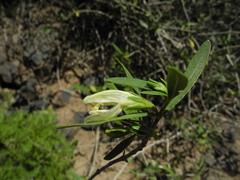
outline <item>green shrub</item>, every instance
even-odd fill
[[[34,112],[30,114],[23,111],[17,111],[13,113],[6,118],[4,116],[4,109],[3,106],[0,110],[0,180],[7,180],[14,179],[18,180],[42,179],[46,180],[50,179],[53,180],[70,179],[68,173],[71,167],[74,147],[70,143],[66,141],[65,137],[59,135],[59,131],[55,130],[55,125],[53,121],[55,117],[50,111],[43,111]]]

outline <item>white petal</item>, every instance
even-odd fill
[[[110,110],[92,110],[88,112],[90,113],[88,114],[92,115],[97,114],[104,113]]]
[[[102,91],[98,93],[91,95],[88,96],[84,98],[83,102],[86,104],[91,104],[100,103],[106,105],[115,105],[119,103],[121,101],[123,101],[127,99],[127,97],[132,96],[132,94],[124,91],[116,90],[105,90],[107,91]]]
[[[118,116],[122,111],[120,104],[117,105],[109,110],[105,110],[105,112],[92,115],[89,116],[84,119],[85,124],[86,123],[93,122],[105,121],[109,120]]]

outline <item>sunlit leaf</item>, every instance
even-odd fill
[[[132,78],[133,78],[133,77],[126,67],[117,59],[116,59],[118,62],[123,68],[126,75],[129,79]],[[130,84],[130,87],[132,87],[138,95],[142,95],[140,93],[140,91],[136,86],[132,86]]]
[[[90,93],[90,89],[84,86],[75,84],[72,84],[72,87],[76,89],[80,90],[87,93]]]
[[[114,90],[118,90],[114,83],[107,83],[108,90],[109,89]]]
[[[163,92],[155,91],[142,91],[141,94],[146,94],[153,95],[166,96],[167,96],[167,94]]]
[[[112,122],[121,120],[135,118],[145,117],[149,114],[147,113],[139,113],[135,114],[131,114],[125,115],[118,117],[105,121],[94,122],[90,123],[86,123],[74,124],[62,126],[58,126],[57,129],[66,128],[73,127],[82,126],[97,125],[102,124],[108,122]]]
[[[180,92],[180,94],[175,97],[175,98],[171,100],[169,104],[167,105],[166,110],[171,110],[174,106],[180,102],[185,95],[186,95],[197,80],[201,74],[204,68],[208,61],[209,53],[210,55],[211,44],[209,40],[203,43],[197,52],[193,57],[188,66],[184,74],[188,79],[188,84],[186,88]]]
[[[164,92],[167,93],[167,87],[166,86],[167,82],[162,79],[161,78],[162,82],[159,82],[152,79],[150,79],[147,81],[147,85],[152,88],[158,91]]]
[[[111,83],[119,84],[125,86],[135,87],[147,90],[151,90],[147,85],[147,81],[145,81],[140,79],[134,78],[118,77],[114,77],[116,78],[110,78],[106,80],[109,82],[113,82]]]

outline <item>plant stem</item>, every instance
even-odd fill
[[[161,106],[161,110],[158,112],[158,116],[155,120],[152,125],[152,128],[156,128],[155,127],[163,116],[166,111],[166,108],[170,101],[171,100],[167,99],[166,100],[162,107]]]
[[[104,170],[109,167],[112,166],[112,165],[122,161],[126,161],[127,163],[127,158],[128,158],[137,153],[137,152],[142,150],[146,145],[148,141],[148,138],[146,138],[142,140],[141,144],[140,144],[133,150],[127,154],[116,159],[111,161],[104,166],[99,169],[95,170],[97,171],[87,180],[91,180],[99,174]]]

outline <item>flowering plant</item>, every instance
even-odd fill
[[[127,77],[116,77],[107,79],[109,90],[102,91],[84,98],[83,102],[87,104],[92,104],[93,106],[90,112],[89,111],[90,116],[86,117],[83,124],[78,124],[59,127],[60,128],[89,125],[101,124],[107,122],[113,122],[119,126],[111,129],[107,129],[105,132],[110,138],[118,138],[124,136],[129,135],[126,139],[121,142],[103,158],[106,160],[111,160],[126,149],[129,146],[136,136],[142,139],[142,143],[132,151],[110,162],[92,175],[91,179],[101,172],[101,171],[115,163],[121,161],[126,161],[128,157],[129,157],[141,150],[145,146],[148,141],[149,137],[159,136],[160,133],[153,131],[157,124],[166,112],[174,108],[188,92],[197,80],[207,63],[211,45],[209,41],[204,42],[190,62],[185,72],[184,73],[173,67],[168,66],[168,73],[166,82],[162,78],[160,82],[150,79],[148,81],[135,78],[133,78],[131,74],[121,62],[119,61],[125,72]],[[164,96],[165,100],[159,110],[153,103],[142,97],[142,94]],[[129,92],[117,89],[116,85],[121,85],[125,87],[129,87],[133,91]],[[113,106],[109,109],[106,109],[105,106]]]
[[[151,102],[145,99],[140,96],[128,92],[117,90],[106,90],[86,97],[83,101],[86,104],[91,104],[95,106],[92,109],[88,114],[92,115],[85,118],[85,123],[91,122],[106,121],[110,121],[121,113],[123,109],[133,109],[137,110],[144,109],[152,108],[155,106]],[[108,105],[112,105],[115,106],[111,109],[109,110],[99,110],[100,106],[103,106],[101,105],[110,106]]]

